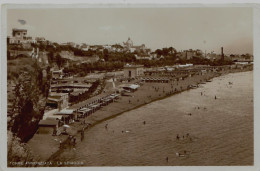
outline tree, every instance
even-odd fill
[[[171,54],[176,53],[177,53],[177,50],[175,48],[171,47],[169,47],[168,50],[169,50]]]
[[[10,60],[11,58],[10,51],[8,49],[7,54],[7,60]]]
[[[54,60],[54,53],[55,52],[51,51],[47,54],[49,64],[52,64]]]
[[[169,53],[169,49],[167,48],[163,48],[162,50],[162,54],[165,56],[167,56]]]
[[[103,52],[104,56],[104,60],[107,61],[108,61],[109,56],[108,49],[104,49]]]
[[[162,50],[160,49],[158,49],[154,52],[158,55],[156,56],[161,56],[162,54]]]
[[[60,69],[64,61],[63,60],[61,56],[59,55],[61,54],[57,54],[56,57],[56,63],[59,68]]]
[[[251,59],[251,55],[247,53],[246,52],[245,59]]]

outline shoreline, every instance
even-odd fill
[[[174,95],[179,94],[185,91],[190,91],[188,90],[192,89],[185,86],[180,90],[176,89],[178,90],[176,92],[168,93],[162,93],[162,96],[160,95],[148,100],[147,99],[139,104],[134,104],[133,106],[127,107],[118,111],[114,110],[107,112],[108,114],[109,112],[108,116],[101,115],[103,116],[101,118],[97,118],[95,117],[96,113],[95,113],[89,117],[86,118],[86,121],[91,123],[92,124],[85,129],[86,132],[90,129],[99,124],[111,119],[116,118],[116,117],[121,115],[126,112],[142,107],[153,102],[165,99]],[[201,77],[191,81],[194,83],[194,82],[198,82],[198,84],[202,82],[206,79],[211,79],[229,74],[233,73],[242,72],[246,72],[249,70],[243,70],[235,71],[230,70],[223,72],[213,73],[213,75],[207,74],[206,75],[207,78],[200,79]],[[59,148],[47,158],[46,162],[51,162],[57,160],[57,157],[67,148],[66,145],[68,138],[66,138],[64,142],[65,146],[66,147]],[[78,140],[79,139],[80,139],[80,133],[82,129],[82,125],[76,125],[76,132],[74,136],[76,136]],[[183,87],[180,85],[186,85],[182,81],[178,87],[178,88]],[[161,84],[165,84],[170,85],[170,83],[158,83]],[[49,167],[61,166],[57,165],[53,165]],[[146,84],[155,85],[152,83],[144,83]],[[117,102],[112,103],[112,104],[116,105]],[[138,89],[136,93],[138,93],[139,90]],[[163,85],[158,85],[161,86]],[[125,97],[128,98],[130,97]],[[80,141],[78,142],[81,143]]]

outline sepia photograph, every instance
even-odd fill
[[[7,168],[36,167],[65,167],[142,166],[254,166],[254,51],[253,8],[249,6],[241,7],[232,6],[220,7],[186,7],[166,6],[142,7],[126,6],[76,7],[51,5],[40,8],[26,4],[21,9],[18,4],[10,9],[6,4],[6,40],[7,90],[7,104],[6,114],[7,132]]]

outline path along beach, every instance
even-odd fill
[[[147,97],[141,98],[141,93],[132,94],[137,98],[129,97],[123,97],[120,102],[113,103],[107,108],[102,109],[87,119],[88,122],[98,123],[86,131],[84,140],[76,144],[75,148],[65,148],[58,151],[49,158],[49,161],[55,162],[56,161],[63,162],[63,166],[76,166],[67,164],[72,162],[81,162],[81,166],[136,166],[189,165],[253,165],[253,71],[248,72],[234,73],[214,78],[213,81],[203,85],[199,88],[186,91],[164,99],[150,103],[141,107],[121,114],[116,117],[112,117],[107,119],[100,119],[101,116],[112,112],[116,109],[120,114],[120,111],[126,108],[123,104],[127,105],[131,110],[139,98],[139,102]],[[184,157],[177,156],[176,153],[184,154],[185,150],[188,155]],[[150,95],[154,96],[161,92],[154,93],[152,86]],[[177,134],[181,137],[178,141],[176,138]],[[128,102],[128,98],[132,98],[131,103]],[[164,91],[167,92],[167,87],[164,87]],[[141,88],[147,89],[148,87],[142,86]],[[189,138],[186,137],[188,132]]]

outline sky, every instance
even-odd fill
[[[220,53],[221,47],[224,47],[224,54],[243,54],[248,53],[253,54],[253,12],[251,8],[240,7],[228,8],[210,8],[205,8],[87,8],[55,9],[51,8],[39,9],[9,9],[7,13],[7,32],[10,37],[13,28],[24,28],[28,29],[28,36],[37,37],[44,37],[48,40],[60,43],[70,42],[81,43],[85,43],[91,45],[100,44],[102,45],[126,42],[129,36],[135,45],[145,44],[146,47],[154,50],[165,47],[173,47],[178,51],[188,49],[200,49],[203,51]]]

